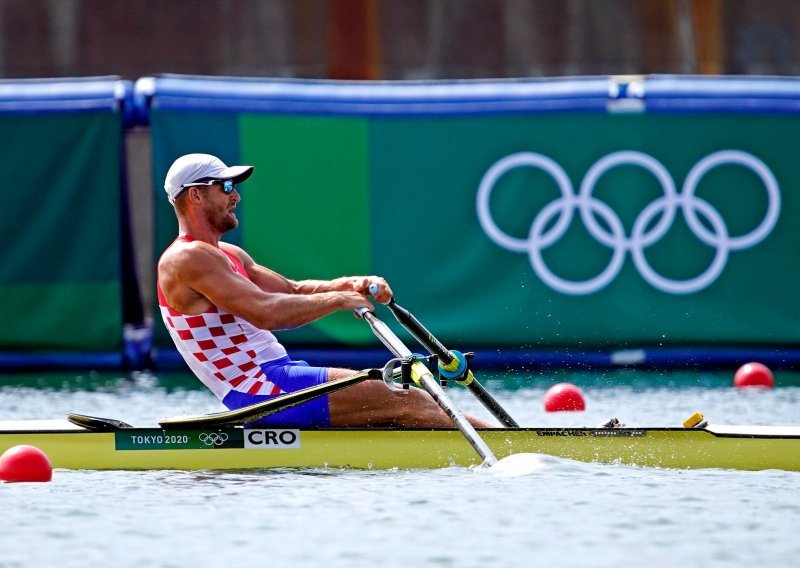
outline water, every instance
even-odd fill
[[[528,476],[507,478],[463,468],[422,471],[283,470],[260,472],[99,472],[56,470],[51,484],[0,484],[0,566],[85,566],[94,563],[116,566],[219,566],[245,562],[273,566],[581,566],[795,566],[800,555],[800,473],[779,471],[747,472],[724,470],[678,471],[580,463],[545,457],[543,470]],[[630,425],[675,425],[699,409],[715,423],[800,424],[800,387],[794,375],[777,376],[779,387],[770,391],[735,391],[728,376],[711,374],[618,372],[599,374],[565,373],[543,377],[485,376],[484,384],[523,425],[595,425],[613,416]],[[0,377],[1,418],[52,418],[73,411],[112,417],[146,427],[162,416],[220,410],[214,398],[184,375],[116,377],[112,375],[62,375]],[[549,386],[564,379],[579,384],[587,398],[587,412],[545,414],[540,398]],[[463,389],[451,388],[450,395],[466,412],[487,416]]]

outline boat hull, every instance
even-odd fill
[[[108,432],[93,432],[67,424],[58,426],[24,421],[0,425],[0,453],[15,445],[33,445],[44,451],[55,468],[105,470],[225,470],[322,467],[369,469],[409,468],[437,468],[480,464],[480,458],[460,432],[454,429],[428,430],[360,429],[290,430],[247,430],[239,428],[204,430],[166,430],[155,428],[134,428]],[[656,428],[539,428],[481,429],[479,433],[499,459],[515,453],[541,453],[585,462],[612,463],[678,469],[723,468],[746,470],[774,469],[800,471],[800,427],[719,427],[712,429]]]

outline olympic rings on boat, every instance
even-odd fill
[[[228,436],[225,432],[215,433],[204,433],[199,434],[199,440],[203,443],[209,446],[221,446],[228,440]]]

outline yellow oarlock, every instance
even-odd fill
[[[468,386],[475,380],[474,376],[471,371],[468,371],[466,376],[465,376],[460,379],[456,379],[456,383],[457,383],[463,386]]]
[[[427,366],[423,363],[419,361],[414,361],[411,366],[411,378],[417,386],[421,386],[421,380],[423,376],[430,374],[430,371]]]

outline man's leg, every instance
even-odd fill
[[[368,380],[328,395],[331,427],[383,426],[408,427],[454,427],[453,422],[424,389],[410,388],[408,393],[394,393],[379,381]],[[329,369],[328,381],[351,375],[355,371],[343,369]],[[492,425],[482,420],[467,416],[468,421],[475,427],[491,427]]]

